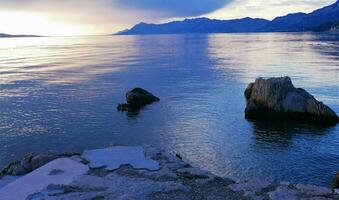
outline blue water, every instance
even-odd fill
[[[22,38],[12,38],[0,39],[0,167],[12,160],[20,158],[29,152],[70,151],[104,147],[112,145],[154,145],[179,154],[191,164],[211,171],[216,174],[240,180],[252,178],[260,178],[272,181],[286,181],[307,183],[328,186],[332,177],[339,168],[339,125],[328,128],[321,128],[309,125],[286,123],[248,122],[244,117],[245,100],[242,94],[247,85],[257,77],[290,76],[296,87],[302,87],[339,113],[339,34],[288,34],[276,33],[274,34],[222,34],[200,35],[116,36]],[[116,105],[124,100],[124,93],[136,86],[143,87],[161,98],[160,102],[146,107],[137,115],[127,115],[116,110]]]

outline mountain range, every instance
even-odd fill
[[[32,35],[12,35],[8,34],[0,33],[0,38],[4,38],[15,37],[40,37],[42,36]]]
[[[182,21],[175,21],[162,24],[156,24],[140,23],[129,29],[122,31],[116,34],[123,35],[156,34],[169,34],[192,33],[238,33],[261,32],[292,32],[315,31],[319,31],[338,30],[339,18],[339,0],[331,5],[318,9],[310,13],[295,13],[284,16],[277,17],[273,20],[269,20],[257,18],[250,18],[248,17],[240,19],[226,20],[222,20],[203,18],[186,19]]]

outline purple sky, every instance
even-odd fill
[[[246,17],[257,17],[269,19],[292,12],[309,12],[313,10],[335,2],[335,0],[228,0],[94,0],[5,0],[0,0],[0,33],[21,34],[58,35],[76,35],[99,34],[109,34],[127,28],[140,21],[157,23],[190,17],[199,17],[201,16],[220,19],[228,19]]]

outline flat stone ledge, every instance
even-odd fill
[[[297,197],[299,193],[298,191],[285,186],[280,186],[275,190],[273,191],[268,193],[271,200],[285,200],[283,199],[290,200],[294,200],[301,199]]]
[[[8,200],[17,200],[26,199],[30,195],[35,192],[42,190],[52,184],[70,184],[76,176],[84,174],[89,170],[88,166],[72,160],[68,158],[61,158],[51,162],[28,174],[24,176],[19,178],[0,189],[0,198]],[[59,173],[55,174],[51,172],[58,171]]]
[[[128,164],[138,169],[142,169],[157,170],[160,168],[159,164],[145,155],[144,148],[140,146],[135,147],[113,147],[104,149],[90,150],[86,150],[81,156],[88,161],[91,168],[105,168],[108,170],[113,170],[117,169],[122,165]]]
[[[3,182],[5,186],[0,189],[0,199],[13,200],[18,200],[22,199],[33,200],[41,199],[48,200],[70,199],[74,200],[95,199],[179,199],[187,200],[198,199],[232,199],[277,200],[294,199],[335,200],[339,199],[339,195],[328,188],[299,184],[294,185],[288,182],[273,183],[256,179],[237,183],[230,179],[218,177],[209,172],[191,166],[183,161],[184,159],[153,147],[142,147],[112,147],[104,149],[88,150],[77,156],[59,158],[21,177],[11,177]]]
[[[333,193],[334,192],[330,189],[325,187],[316,186],[312,185],[296,184],[296,186],[295,187],[302,192],[312,195],[328,195]]]

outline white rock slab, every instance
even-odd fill
[[[41,191],[49,185],[54,184],[63,185],[71,183],[76,176],[84,174],[89,170],[88,166],[70,159],[68,158],[61,158],[53,161],[20,178],[0,189],[0,195],[1,199],[12,200],[25,200],[28,195]]]
[[[137,169],[141,169],[158,170],[160,167],[158,162],[153,160],[150,158],[146,157],[144,152],[144,148],[140,146],[132,147],[128,147],[119,146],[115,147],[107,148],[103,149],[91,150],[84,151],[82,157],[89,161],[89,166],[92,168],[105,168],[111,170],[118,169],[121,165],[128,164],[132,166]]]
[[[0,178],[0,189],[12,182],[21,177],[19,176],[2,176],[4,177]]]

